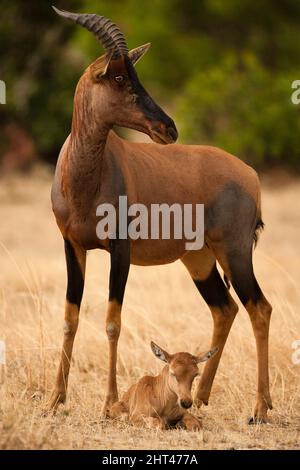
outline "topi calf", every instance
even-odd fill
[[[155,356],[167,364],[158,376],[144,376],[123,395],[122,400],[115,403],[111,408],[109,414],[111,418],[116,418],[122,416],[128,416],[130,423],[139,425],[145,424],[151,427],[159,427],[163,429],[177,425],[191,431],[195,431],[201,429],[202,425],[200,420],[187,411],[193,404],[191,392],[192,384],[196,376],[199,375],[198,363],[208,361],[219,349],[216,347],[203,354],[196,356],[186,352],[181,352],[174,354],[170,354],[151,341],[151,347]]]

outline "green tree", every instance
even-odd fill
[[[188,143],[205,143],[220,146],[259,167],[280,163],[299,168],[299,107],[291,103],[291,83],[300,77],[300,2],[296,0],[263,0],[229,0],[154,0],[142,2],[138,0],[70,0],[65,2],[57,0],[58,7],[81,12],[94,12],[112,18],[124,32],[130,48],[150,41],[153,45],[146,57],[137,66],[142,81],[157,101],[161,103],[176,120],[181,141]],[[1,1],[0,49],[0,78],[7,83],[8,105],[0,107],[0,124],[12,120],[18,122],[33,136],[40,154],[55,161],[60,147],[70,129],[74,88],[84,68],[102,53],[102,48],[95,38],[85,30],[56,16],[51,9],[51,1],[29,2],[19,0]]]

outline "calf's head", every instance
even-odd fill
[[[193,403],[191,391],[193,382],[196,376],[199,375],[199,371],[198,364],[208,360],[217,353],[218,349],[217,347],[199,355],[193,355],[187,352],[182,352],[171,354],[164,350],[152,341],[151,344],[151,348],[155,356],[164,362],[168,364],[168,385],[172,392],[175,393],[178,399],[178,405],[183,408],[187,409],[191,407]]]

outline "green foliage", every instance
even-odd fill
[[[176,101],[177,118],[184,140],[191,142],[201,142],[220,146],[259,167],[279,163],[300,168],[300,150],[297,142],[300,129],[299,108],[291,103],[291,83],[299,77],[300,47],[298,21],[300,13],[300,5],[295,1],[277,2],[265,1],[262,7],[260,2],[246,1],[240,2],[236,1],[226,2],[215,0],[205,2],[206,8],[204,22],[210,30],[211,61],[204,69],[192,70],[184,86],[184,91]],[[197,19],[193,17],[195,24]]]
[[[242,70],[237,67],[235,60],[228,57],[221,67],[210,67],[207,71],[195,73],[186,84],[184,94],[177,99],[178,127],[184,130],[185,139],[190,142],[201,142],[219,146],[243,158],[258,167],[268,164],[277,163],[299,165],[300,159],[300,152],[298,141],[300,130],[299,108],[291,103],[291,84],[297,72],[288,74],[278,74],[275,80],[273,74],[252,60],[244,62]]]
[[[300,133],[299,107],[291,103],[291,82],[300,78],[300,2],[296,0],[271,1],[240,0],[146,0],[77,0],[57,1],[58,7],[76,11],[95,12],[109,17],[121,27],[132,48],[149,41],[153,44],[148,54],[136,67],[143,83],[157,101],[168,109],[177,122],[181,141],[188,143],[204,143],[220,146],[259,167],[278,163],[300,168],[300,152],[297,140]],[[0,78],[7,82],[8,105],[0,107],[0,120],[16,120],[32,134],[42,155],[56,155],[69,131],[72,113],[72,101],[76,83],[85,67],[101,54],[101,47],[94,37],[85,30],[61,19],[51,11],[51,1],[27,2],[20,0],[2,1],[0,35]]]
[[[25,2],[21,0],[8,1],[1,1],[0,52],[1,57],[0,70],[0,77],[7,83],[7,105],[0,108],[0,123],[14,121],[29,131],[36,142],[39,151],[44,155],[55,153],[57,158],[57,151],[69,132],[72,110],[72,103],[74,88],[81,71],[81,65],[72,52],[68,47],[68,43],[73,31],[70,25],[61,25],[50,9],[50,2],[46,1],[36,2]],[[69,2],[71,8],[78,8],[79,2],[75,0]]]

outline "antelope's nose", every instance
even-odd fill
[[[167,129],[168,136],[173,140],[174,143],[177,140],[178,136],[178,132],[175,126],[175,125],[173,126],[169,126]]]
[[[188,399],[181,399],[180,402],[181,407],[187,409],[191,407],[192,405],[192,400]]]

